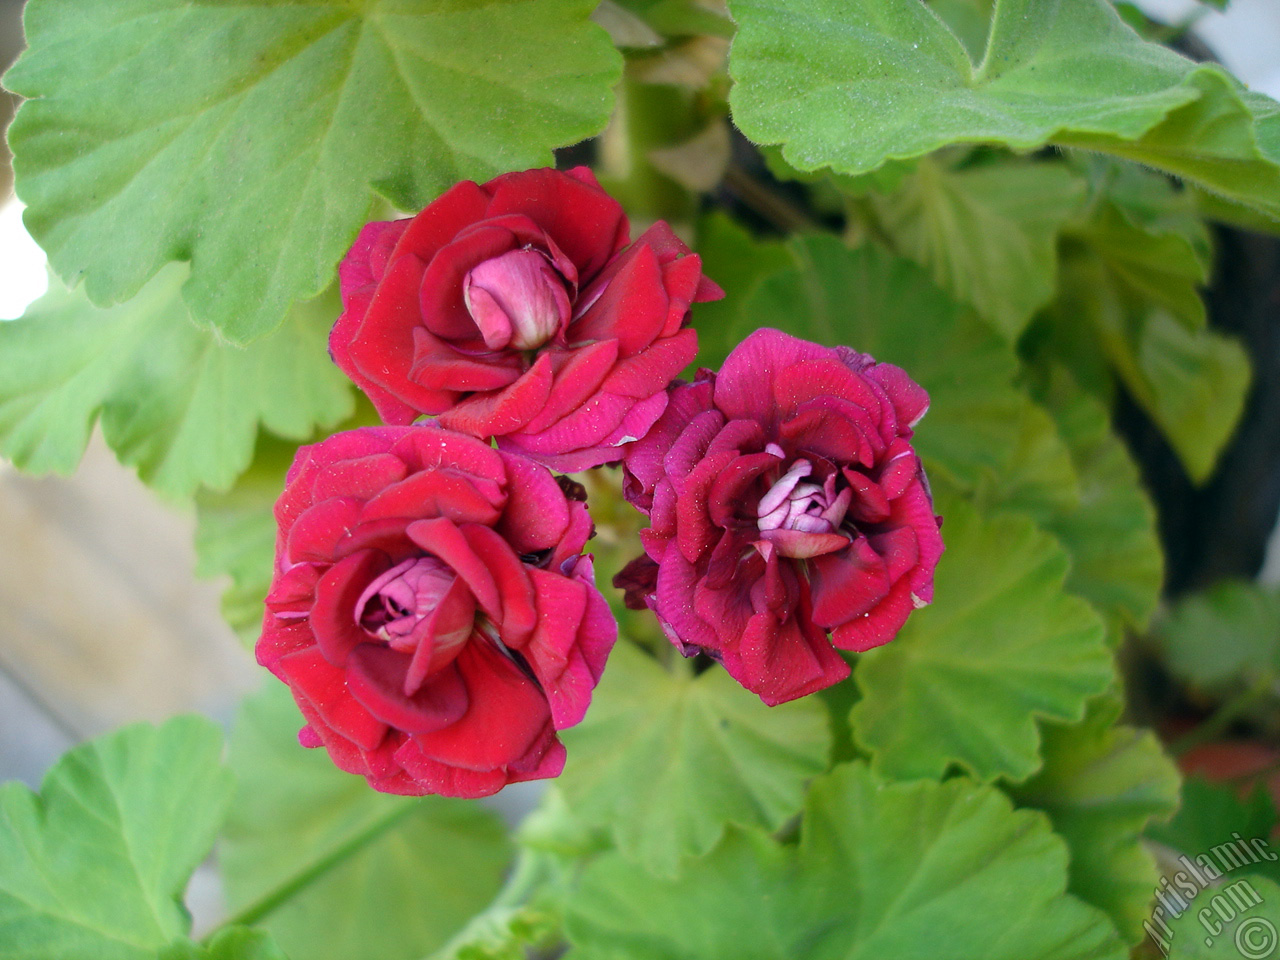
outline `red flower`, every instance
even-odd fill
[[[652,520],[641,536],[647,554],[624,569],[614,583],[627,590],[629,606],[651,606],[671,639],[688,655],[702,651],[721,661],[732,676],[771,705],[832,685],[848,675],[849,667],[833,647],[858,652],[890,641],[913,609],[931,601],[933,570],[944,548],[926,479],[908,440],[928,404],[927,394],[900,369],[842,347],[830,349],[767,329],[753,333],[731,353],[718,376],[705,371],[695,383],[674,386],[668,410],[646,437],[626,450],[627,497]]]
[[[616,636],[616,624],[594,584],[591,557],[579,555],[592,527],[584,505],[571,499],[545,468],[469,437],[421,426],[368,428],[346,432],[299,451],[275,510],[279,525],[276,568],[256,657],[290,688],[307,721],[298,738],[305,746],[325,746],[336,764],[385,792],[476,797],[491,794],[511,782],[559,775],[565,755],[555,731],[580,721]]]
[[[410,220],[369,223],[339,268],[344,308],[329,341],[334,361],[366,392],[386,423],[408,424],[421,414],[439,415],[442,426],[479,437],[497,437],[499,445],[566,472],[621,459],[620,446],[645,434],[667,404],[666,387],[696,353],[696,334],[686,324],[690,304],[723,296],[719,288],[701,276],[700,260],[660,221],[629,246],[629,223],[617,202],[603,192],[588,168],[566,172],[544,169],[502,175],[481,186],[469,181],[457,184]]]

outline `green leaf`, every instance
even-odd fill
[[[956,764],[983,780],[1005,777],[1020,782],[1040,768],[1038,718],[1077,722],[1084,716],[1086,699],[1105,690],[1116,678],[1102,623],[1087,603],[1062,591],[1069,563],[1061,547],[1024,517],[1006,515],[984,519],[969,506],[952,500],[939,502],[946,552],[937,569],[934,603],[914,613],[895,641],[861,656],[854,678],[865,695],[852,709],[852,724],[858,741],[871,751],[876,769],[896,778],[939,777]]]
[[[487,908],[472,918],[450,942],[431,956],[430,960],[526,960],[531,950],[540,954],[539,946],[553,947],[559,943],[562,924],[562,907],[571,871],[556,853],[548,853],[523,844],[502,892]],[[544,808],[541,804],[529,817],[538,817]]]
[[[1163,579],[1163,558],[1157,534],[1155,509],[1141,486],[1139,472],[1121,441],[1112,432],[1105,407],[1072,383],[1060,369],[1053,375],[1047,401],[1063,439],[1069,446],[1082,489],[1078,508],[1045,518],[1042,524],[1064,544],[1073,559],[1066,588],[1090,601],[1108,619],[1113,643],[1122,639],[1126,627],[1143,631],[1156,607]]]
[[[1013,810],[1002,793],[957,778],[946,783],[883,783],[857,764],[841,767],[814,784],[807,802],[799,847],[784,846],[753,832],[733,830],[708,857],[689,863],[676,881],[665,881],[641,874],[616,854],[602,857],[585,871],[579,890],[569,904],[568,932],[575,949],[569,956],[629,960],[781,960],[864,960],[912,957],[962,960],[1120,960],[1127,954],[1103,914],[1065,894],[1067,860],[1066,849],[1040,813]]]
[[[731,97],[735,121],[747,136],[764,144],[783,143],[786,160],[802,171],[828,166],[839,173],[864,174],[891,160],[920,156],[952,144],[992,143],[1026,151],[1053,143],[1111,153],[1174,173],[1219,194],[1280,219],[1280,145],[1272,129],[1276,108],[1267,98],[1247,93],[1218,67],[1198,65],[1157,44],[1146,42],[1125,25],[1107,0],[998,0],[980,64],[934,12],[916,0],[872,0],[852,6],[839,0],[731,0],[731,10],[740,28],[731,52],[730,72],[736,82]]]
[[[850,251],[834,237],[814,236],[789,244],[797,268],[767,277],[745,303],[734,326],[717,331],[720,340],[703,348],[707,360],[719,357],[757,326],[772,326],[827,345],[845,344],[901,367],[930,393],[930,411],[918,426],[913,442],[932,478],[989,504],[1021,510],[1039,518],[1072,508],[1078,501],[1078,486],[1070,455],[1047,414],[1012,384],[1019,364],[1008,344],[939,289],[919,266],[869,245]]]
[[[970,303],[1010,341],[1017,339],[1034,313],[1053,298],[1056,288],[1058,232],[1084,199],[1084,185],[1064,164],[1012,161],[954,170],[925,158],[898,191],[872,200],[879,220],[900,251],[928,268],[935,281],[959,300]]]
[[[317,425],[329,427],[351,412],[350,386],[326,355],[326,333],[339,309],[330,297],[298,307],[280,330],[247,348],[233,347],[191,323],[178,294],[187,269],[176,265],[167,267],[131,302],[104,309],[92,306],[80,291],[69,291],[57,284],[19,320],[0,324],[0,451],[20,468],[33,472],[71,472],[79,462],[96,420],[118,458],[158,491],[176,497],[189,496],[202,486],[225,490],[249,464],[259,424],[290,439],[304,439]]]
[[[446,0],[428,5],[401,0],[321,4],[258,2],[194,5],[182,0],[33,0],[24,13],[28,49],[5,77],[7,87],[27,98],[10,130],[19,193],[27,204],[26,223],[62,277],[84,277],[89,297],[103,305],[130,297],[169,260],[192,260],[192,272],[183,292],[194,318],[241,342],[274,330],[294,301],[316,296],[330,283],[336,263],[378,206],[374,190],[403,210],[418,209],[455,181],[551,163],[550,150],[598,133],[607,120],[621,61],[603,30],[588,22],[593,0]]]
[[[1242,876],[1230,875],[1220,888],[1202,889],[1191,902],[1190,908],[1168,923],[1170,929],[1168,957],[1172,960],[1258,960],[1273,957],[1280,942],[1280,884],[1266,877],[1250,874]]]
[[[584,722],[563,734],[569,758],[558,784],[572,815],[588,826],[609,826],[621,853],[654,874],[673,876],[683,858],[702,855],[717,843],[728,823],[776,829],[800,809],[807,781],[825,769],[831,736],[822,704],[811,697],[770,709],[717,666],[694,677],[685,662],[677,662],[672,673],[628,643],[617,646]]]
[[[253,464],[226,493],[202,491],[197,498],[195,545],[197,557],[196,575],[209,578],[229,574],[231,582],[223,594],[221,603],[222,615],[246,647],[253,647],[260,633],[265,610],[264,601],[273,577],[275,544],[277,529],[273,508],[283,489],[285,475],[296,450],[296,446],[264,434],[260,436]]]
[[[50,770],[38,795],[16,782],[0,788],[0,955],[4,960],[154,960],[158,951],[187,934],[190,922],[181,900],[189,878],[214,843],[232,788],[232,778],[220,761],[222,738],[219,728],[204,718],[184,715],[157,728],[145,723],[128,727],[73,748]]]
[[[966,51],[973,62],[980,62],[984,54],[989,32],[994,0],[928,0],[930,9],[939,17],[964,45]]]
[[[1192,286],[1204,269],[1187,241],[1171,234],[1150,231],[1115,207],[1105,204],[1065,253],[1060,298],[1054,306],[1052,322],[1072,336],[1082,322],[1088,326],[1090,336],[1128,390],[1164,432],[1194,482],[1208,479],[1242,412],[1249,383],[1249,362],[1241,344],[1203,326],[1203,309]]]
[[[1180,775],[1152,732],[1116,725],[1105,709],[1094,706],[1081,724],[1046,723],[1043,727],[1044,767],[1035,777],[1010,791],[1017,802],[1047,812],[1057,833],[1066,840],[1071,852],[1069,891],[1106,912],[1130,944],[1142,939],[1142,921],[1150,916],[1150,901],[1159,877],[1155,861],[1139,840],[1150,821],[1169,819],[1178,805]]]
[[[1194,775],[1183,782],[1180,806],[1175,817],[1166,824],[1154,824],[1145,832],[1149,838],[1169,848],[1177,856],[1185,856],[1204,871],[1206,863],[1219,872],[1231,870],[1231,860],[1223,861],[1213,849],[1232,842],[1236,833],[1248,840],[1270,838],[1277,819],[1276,807],[1265,783],[1258,783],[1245,795],[1235,785],[1214,783]],[[1256,866],[1260,872],[1280,882],[1280,863],[1263,858]]]
[[[1159,631],[1169,668],[1183,680],[1207,687],[1219,686],[1227,682],[1270,674],[1280,676],[1280,591],[1245,582],[1225,581],[1201,593],[1190,595],[1179,602]]]
[[[246,700],[231,740],[230,761],[239,783],[218,858],[233,916],[264,914],[261,923],[290,955],[307,960],[415,960],[440,947],[495,896],[508,862],[509,846],[497,817],[472,803],[441,798],[408,798],[377,794],[360,778],[338,771],[322,749],[304,751],[295,738],[301,719],[285,687],[272,681],[265,691]]]

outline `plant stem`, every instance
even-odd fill
[[[774,192],[758,181],[739,165],[732,162],[726,168],[723,181],[724,186],[736,196],[740,201],[783,233],[813,232],[820,230],[820,224],[800,207]]]
[[[1234,722],[1271,694],[1276,679],[1274,675],[1268,672],[1258,677],[1245,689],[1220,706],[1210,717],[1194,729],[1171,743],[1168,748],[1173,755],[1179,756],[1194,748],[1220,738]]]
[[[521,846],[505,884],[486,908],[475,916],[446,944],[423,960],[451,956],[462,946],[484,937],[508,921],[510,915],[529,904],[538,890],[547,884],[553,875],[547,855]]]
[[[696,132],[698,122],[691,92],[680,87],[642,83],[625,76],[617,91],[617,105],[614,118],[601,140],[601,181],[634,218],[649,221],[663,219],[671,223],[691,223],[697,208],[696,197],[652,165],[649,155],[652,150],[675,146]]]
[[[410,800],[396,806],[371,823],[364,829],[316,861],[241,908],[208,933],[200,942],[207,943],[224,928],[239,925],[251,925],[260,921],[329,871],[363,848],[420,807],[418,802]]]

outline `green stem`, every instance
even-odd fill
[[[220,931],[231,926],[256,924],[329,871],[363,848],[420,807],[416,801],[408,801],[393,808],[362,830],[318,860],[302,869],[227,918],[204,937],[201,942],[207,943]]]
[[[1258,677],[1245,689],[1220,706],[1216,712],[1194,729],[1171,743],[1168,748],[1175,756],[1179,756],[1194,748],[1221,738],[1235,721],[1270,696],[1275,684],[1276,677],[1269,672]]]
[[[771,190],[759,182],[737,164],[730,163],[724,174],[724,185],[743,203],[783,233],[814,232],[821,229],[820,224],[801,208]]]
[[[601,181],[634,217],[649,221],[663,219],[671,223],[690,223],[697,211],[696,197],[652,165],[649,155],[653,150],[675,146],[694,134],[699,127],[692,92],[677,86],[646,84],[625,76],[617,91],[617,104],[613,121],[601,140]]]
[[[545,857],[525,847],[520,847],[511,873],[503,887],[492,902],[489,909],[507,909],[522,906],[529,900],[534,891],[546,881],[548,873]]]
[[[505,884],[488,906],[469,921],[448,943],[423,960],[452,956],[463,946],[483,939],[498,927],[507,922],[509,915],[530,903],[538,890],[549,882],[553,874],[547,855],[524,847],[520,847],[514,864]]]

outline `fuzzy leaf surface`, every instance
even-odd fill
[[[862,174],[893,160],[920,156],[952,144],[997,144],[1029,151],[1051,144],[1080,147],[1132,159],[1191,180],[1220,195],[1280,219],[1280,139],[1275,102],[1249,92],[1218,67],[1199,66],[1161,45],[1141,40],[1106,0],[996,0],[981,59],[921,0],[871,0],[853,5],[837,0],[732,0],[730,7],[739,29],[731,54],[732,106],[736,123],[749,138],[764,144],[783,143],[786,160],[802,171],[828,166],[838,173]]]
[[[417,210],[454,182],[550,163],[550,150],[598,133],[608,118],[621,61],[604,31],[588,21],[592,0],[442,0],[428,4],[407,0],[301,3],[254,0],[229,5],[178,0],[35,0],[26,7],[24,25],[29,48],[5,77],[5,86],[27,98],[9,134],[27,225],[62,277],[83,277],[91,300],[104,305],[127,299],[171,259],[193,262],[183,295],[195,319],[242,343],[278,327],[292,302],[317,296],[330,282],[338,260],[379,206],[374,191],[402,210]]]
[[[0,324],[0,452],[26,471],[70,473],[79,462],[96,422],[121,462],[136,469],[144,482],[171,497],[189,497],[201,487],[226,489],[250,463],[259,424],[283,436],[302,440],[318,426],[332,426],[352,411],[351,387],[326,354],[326,333],[337,314],[336,299],[324,298],[295,308],[281,329],[247,347],[234,346],[192,323],[178,293],[188,270],[171,264],[130,301],[106,309],[91,304],[81,290],[69,291],[58,283],[19,320]]]
[[[717,667],[695,677],[686,671],[673,674],[629,644],[621,642],[615,650],[584,722],[563,734],[569,758],[558,784],[571,814],[587,825],[610,827],[620,853],[657,875],[674,876],[682,859],[707,853],[721,837],[727,824],[776,829],[801,808],[807,781],[825,769],[831,739],[825,710],[814,697],[768,708]]]
[[[1041,813],[1013,810],[1003,793],[959,778],[946,782],[884,783],[859,764],[842,766],[813,785],[806,803],[799,846],[783,845],[754,831],[733,830],[707,857],[691,862],[677,880],[661,880],[636,871],[618,854],[605,855],[587,869],[569,907],[570,957],[618,960],[867,960],[890,957],[928,957],[937,960],[1120,960],[1127,954],[1104,914],[1066,894],[1067,852]]]
[[[852,709],[851,720],[857,740],[872,753],[874,767],[895,778],[940,777],[954,763],[984,781],[1000,777],[1022,781],[1041,767],[1039,717],[1073,722],[1083,718],[1088,698],[1103,692],[1115,679],[1102,621],[1087,603],[1062,591],[1070,560],[1058,544],[1024,517],[1007,515],[985,518],[958,499],[938,502],[947,550],[936,571],[934,603],[913,614],[895,641],[862,655],[854,676],[864,696]]]
[[[222,734],[212,721],[184,715],[157,727],[135,724],[71,749],[47,774],[38,795],[16,781],[0,787],[0,958],[7,960],[154,960],[158,952],[185,939],[191,923],[181,899],[193,871],[208,854],[222,821],[232,789],[232,777],[220,761]]]

